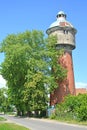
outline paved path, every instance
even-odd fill
[[[71,124],[63,123],[55,121],[43,119],[28,118],[22,118],[18,117],[8,116],[5,115],[4,117],[8,119],[9,121],[20,124],[26,127],[31,129],[32,130],[87,130],[87,126],[72,125]]]

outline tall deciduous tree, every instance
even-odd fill
[[[22,113],[22,114],[26,111],[35,111],[44,110],[47,108],[48,96],[48,90],[53,91],[57,86],[57,80],[62,79],[66,76],[66,72],[58,63],[58,58],[60,57],[61,53],[61,51],[56,51],[55,45],[56,41],[56,37],[50,37],[47,39],[44,38],[44,35],[42,31],[38,31],[34,30],[35,31],[27,31],[23,33],[15,34],[8,35],[3,41],[1,44],[1,51],[4,52],[5,56],[5,60],[4,61],[1,65],[1,73],[3,76],[7,81],[9,97],[10,101],[15,105],[18,111],[18,115],[21,111]],[[54,73],[52,73],[52,71],[51,67],[55,68],[54,69]]]

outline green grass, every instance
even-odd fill
[[[85,125],[87,126],[87,121],[79,121],[78,119],[74,118],[73,117],[72,113],[70,114],[71,113],[67,114],[69,113],[63,114],[65,113],[59,113],[59,115],[55,116],[55,114],[52,114],[50,117],[51,119],[56,120],[61,122],[65,122],[71,124]]]
[[[5,121],[7,120],[3,117],[0,117],[0,121]]]
[[[71,124],[74,124],[83,125],[87,126],[87,121],[79,121],[81,122],[74,120],[70,120],[72,121],[64,121]]]
[[[29,130],[29,129],[22,126],[11,123],[0,123],[0,130]]]
[[[55,120],[62,122],[65,122],[71,124],[83,125],[87,126],[87,121],[82,121],[74,120],[64,119],[58,118],[60,119],[52,119]]]

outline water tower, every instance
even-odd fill
[[[61,102],[67,94],[70,94],[75,95],[75,87],[74,74],[73,65],[72,54],[72,50],[75,49],[76,45],[75,44],[75,35],[77,31],[73,26],[71,23],[66,20],[66,14],[62,11],[60,11],[57,15],[57,20],[51,24],[49,28],[46,31],[47,34],[50,35],[56,35],[58,40],[57,39],[56,47],[57,51],[60,49],[64,49],[64,54],[61,58],[60,60],[60,64],[67,69],[67,75],[66,80],[65,80],[58,85],[60,86],[56,89],[54,91],[50,96],[50,104],[51,106]]]

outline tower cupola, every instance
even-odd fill
[[[66,14],[62,11],[61,11],[57,14],[56,18],[57,17],[56,21],[52,23],[49,27],[46,32],[48,35],[57,35],[57,38],[58,40],[56,44],[57,48],[60,48],[58,49],[62,48],[66,49],[71,50],[75,49],[76,45],[75,44],[75,35],[77,31],[73,26],[71,23],[66,20]]]

